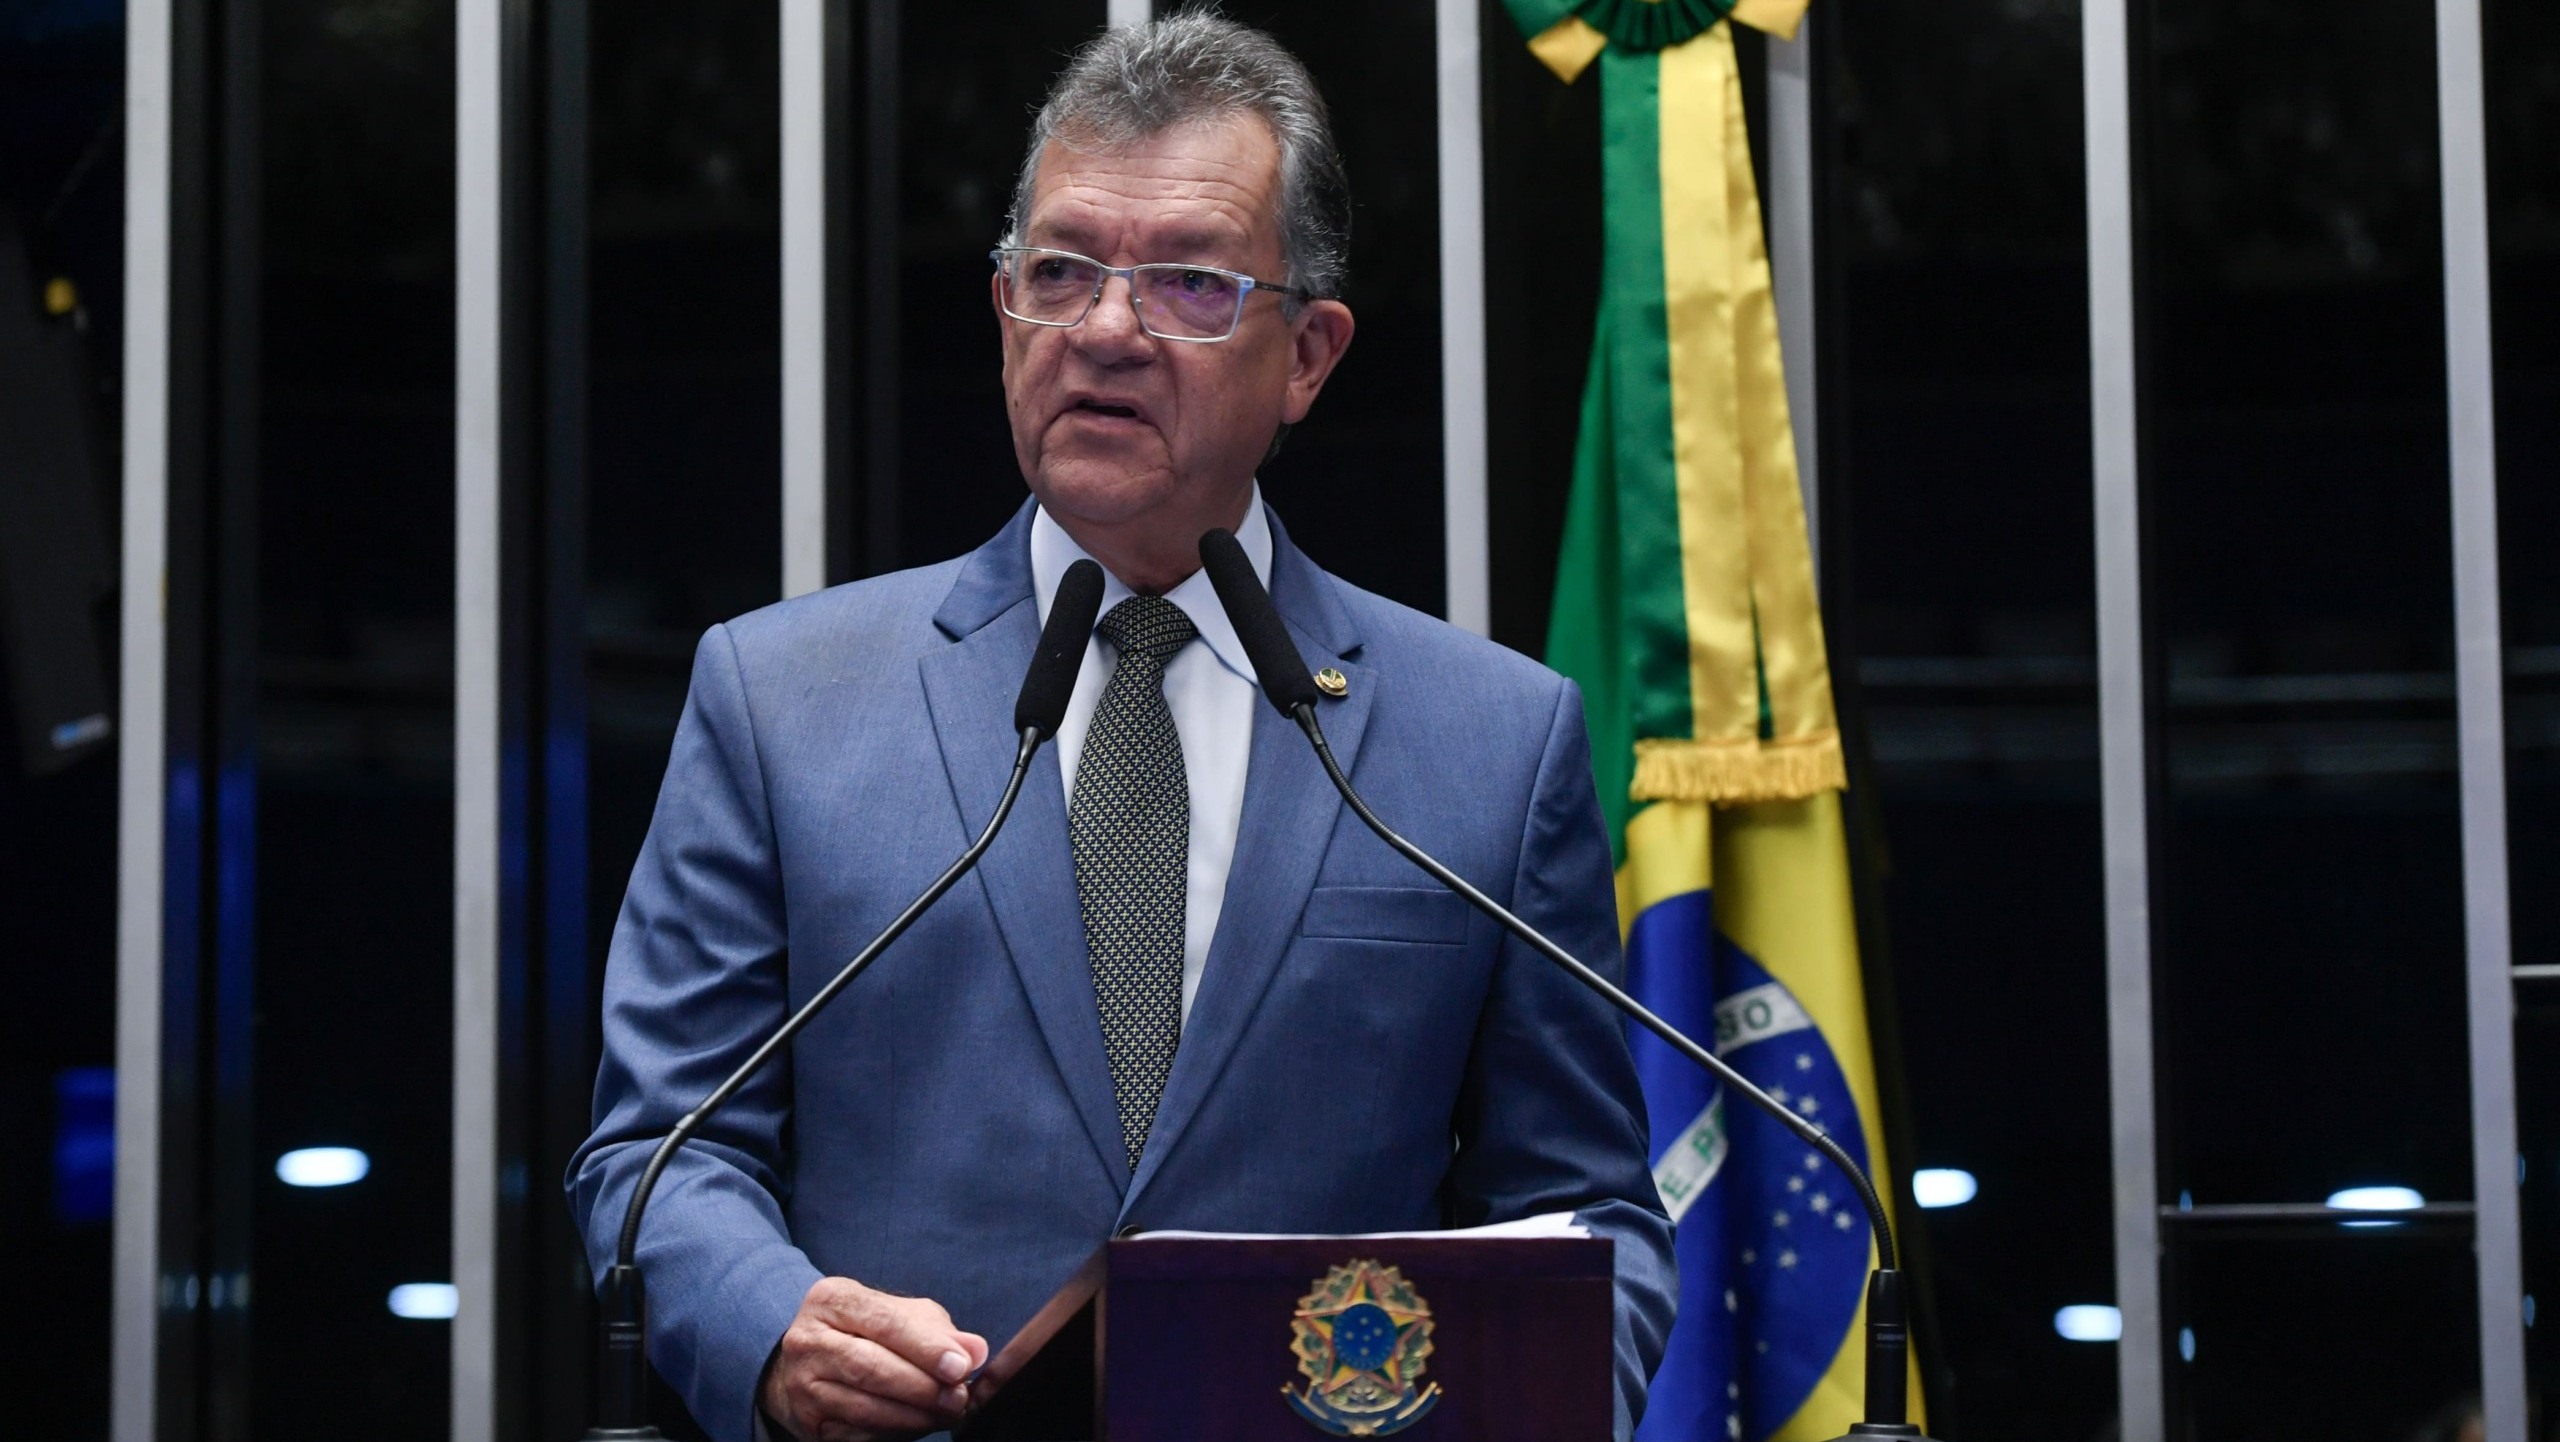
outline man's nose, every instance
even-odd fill
[[[1153,354],[1157,342],[1139,323],[1133,289],[1127,277],[1107,276],[1101,296],[1081,324],[1069,332],[1080,348],[1103,363],[1121,362]]]

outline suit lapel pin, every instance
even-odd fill
[[[1315,673],[1312,679],[1320,691],[1330,698],[1339,700],[1347,696],[1349,688],[1347,677],[1337,668],[1327,667]]]

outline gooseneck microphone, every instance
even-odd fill
[[[644,1442],[662,1435],[646,1420],[645,1290],[635,1257],[644,1210],[660,1177],[680,1147],[923,914],[977,864],[1009,816],[1034,756],[1060,725],[1100,610],[1105,578],[1098,563],[1078,559],[1064,574],[1018,696],[1013,721],[1019,740],[1009,779],[987,825],[960,857],[810,999],[795,1011],[734,1071],[661,1140],[644,1168],[627,1206],[603,1296],[600,1418],[585,1434],[586,1442]]]
[[[1861,1199],[1877,1241],[1879,1266],[1869,1280],[1864,1420],[1851,1427],[1852,1439],[1920,1439],[1920,1431],[1906,1420],[1908,1337],[1901,1275],[1887,1210],[1870,1177],[1826,1131],[1763,1091],[1728,1064],[1385,824],[1357,793],[1331,751],[1318,718],[1319,691],[1244,550],[1229,531],[1215,528],[1199,541],[1202,563],[1270,702],[1304,731],[1331,782],[1346,804],[1383,842],[1677,1051],[1783,1125],[1847,1176]]]

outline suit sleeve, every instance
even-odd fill
[[[1671,1228],[1650,1173],[1646,1113],[1620,1020],[1608,1004],[1538,953],[1506,934],[1478,1029],[1456,1126],[1459,1149],[1451,1174],[1450,1221],[1463,1226],[1571,1209],[1593,1232],[1615,1239],[1617,1437],[1630,1436],[1673,1319],[1677,1286]],[[1624,981],[1610,849],[1596,798],[1579,690],[1561,684],[1522,835],[1510,902],[1515,914],[1613,981]]]
[[[662,789],[613,934],[604,982],[602,1051],[594,1102],[594,1131],[572,1160],[567,1179],[571,1207],[598,1277],[610,1267],[630,1192],[658,1140],[730,1073],[787,1014],[787,925],[776,844],[737,652],[726,627],[714,627],[701,642]],[[762,1368],[819,1272],[790,1239],[783,1214],[791,1069],[785,1056],[745,1086],[670,1163],[652,1195],[637,1251],[647,1289],[651,1362],[718,1442],[747,1442]]]

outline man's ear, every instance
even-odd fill
[[[1291,369],[1283,416],[1285,425],[1301,421],[1311,409],[1320,390],[1353,339],[1355,324],[1351,309],[1341,301],[1327,299],[1309,302],[1293,324]]]
[[[1003,308],[1002,277],[1000,273],[991,273],[989,278],[991,312],[999,332],[1000,372],[1009,384],[1013,356],[1009,343],[1009,318]]]

